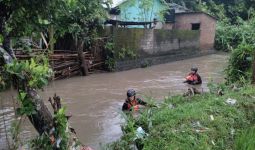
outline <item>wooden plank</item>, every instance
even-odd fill
[[[78,65],[80,64],[75,62],[73,63],[66,63],[61,65],[55,66],[52,68],[55,70],[60,70],[70,67],[77,65]]]
[[[104,62],[101,62],[97,63],[90,65],[93,67],[104,64]]]
[[[44,36],[42,32],[40,34],[42,38],[45,45],[46,45],[46,49],[48,49],[48,44],[45,37]]]

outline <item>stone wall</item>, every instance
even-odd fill
[[[154,65],[162,64],[171,62],[176,61],[184,60],[185,59],[197,57],[201,56],[215,53],[215,51],[211,50],[206,52],[201,52],[197,51],[194,53],[189,53],[191,52],[184,54],[186,53],[172,55],[168,55],[158,56],[152,57],[140,58],[133,60],[118,61],[116,65],[116,71],[121,71],[128,70],[136,68],[143,68]]]

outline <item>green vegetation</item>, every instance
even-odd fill
[[[220,22],[222,21],[231,23],[232,24],[236,24],[238,23],[240,18],[244,20],[248,20],[254,10],[254,8],[255,4],[253,0],[205,0],[165,0],[168,2],[173,2],[186,7],[192,10],[199,11],[203,11],[208,13],[218,18]]]
[[[44,57],[41,58],[43,59],[31,59],[29,62],[28,60],[19,62],[15,60],[13,63],[9,64],[6,65],[6,72],[7,72],[12,75],[14,75],[18,77],[18,82],[24,81],[28,83],[29,88],[33,88],[40,89],[44,86],[48,84],[48,80],[52,75],[52,71],[49,67],[48,60]]]
[[[84,43],[89,43],[93,38],[97,36],[97,29],[101,27],[106,17],[106,9],[102,6],[109,6],[110,1],[106,0],[105,1],[97,0],[58,0],[50,1],[52,0],[37,1],[21,0],[17,2],[8,0],[1,0],[0,3],[0,41],[5,40],[3,44],[7,52],[12,53],[10,47],[10,37],[14,37],[31,36],[34,34],[43,33],[44,35],[48,35],[49,42],[52,46],[57,38],[66,34],[69,33],[73,36],[73,38],[76,42],[77,49],[84,45]],[[27,45],[24,46],[27,48]]]
[[[68,122],[65,114],[66,108],[60,108],[56,114],[54,114],[54,118],[55,122],[54,123],[56,128],[54,132],[54,137],[58,137],[59,138],[55,140],[57,140],[61,139],[61,141],[58,149],[62,150],[66,150],[69,149],[71,143],[70,142],[71,139],[69,138],[71,137],[69,131],[67,130],[68,128]],[[45,133],[40,136],[36,137],[36,138],[31,140],[30,144],[32,149],[36,149],[34,150],[41,149],[47,149],[45,150],[55,149],[56,147],[56,145],[51,143],[53,142],[51,140],[52,137],[46,133]]]
[[[221,22],[218,23],[217,28],[215,44],[215,48],[219,50],[228,51],[226,52],[231,51],[236,48],[241,44],[247,44],[254,45],[255,43],[255,33],[254,29],[255,25],[255,19],[254,14],[249,20],[245,21],[240,18],[239,19],[239,23],[237,24],[232,24]]]
[[[123,136],[119,141],[115,142],[109,146],[109,149],[131,149],[130,146],[135,144],[141,146],[145,149],[151,150],[152,149],[192,149],[196,150],[201,149],[201,150],[208,149],[233,149],[238,146],[238,149],[246,149],[248,146],[251,150],[255,148],[253,142],[242,142],[249,137],[245,136],[248,135],[254,140],[254,132],[247,132],[250,131],[254,131],[254,127],[255,119],[254,121],[255,109],[255,88],[249,85],[239,88],[238,91],[233,89],[233,88],[222,85],[217,85],[211,84],[211,93],[206,93],[192,97],[184,97],[180,96],[166,97],[163,103],[157,108],[149,108],[142,112],[140,117],[135,119],[129,116],[123,128]],[[141,139],[136,140],[136,131],[138,127],[142,127],[148,135]],[[221,87],[225,95],[219,96],[214,93]],[[227,100],[236,100],[236,104],[228,104]]]
[[[107,42],[105,46],[106,54],[105,53],[106,58],[105,65],[106,63],[106,68],[110,71],[114,71],[114,70],[116,66],[116,62],[117,60],[115,58],[114,43],[112,42]]]
[[[255,45],[245,44],[239,44],[238,47],[233,50],[230,57],[228,66],[226,70],[227,80],[226,79],[227,83],[229,83],[238,82],[246,80],[250,81],[252,77],[252,63],[254,58],[253,57],[255,50]]]
[[[18,90],[18,96],[17,98],[20,106],[17,110],[17,114],[22,118],[26,117],[24,116],[32,117],[32,115],[36,115],[41,108],[37,108],[37,102],[32,98],[30,93],[30,89],[42,89],[46,84],[47,86],[48,81],[52,75],[52,72],[49,66],[47,59],[44,57],[39,57],[36,59],[32,59],[29,61],[13,61],[12,63],[8,64],[4,67],[4,71],[8,77],[7,82],[12,77]],[[66,129],[68,129],[67,116],[66,118],[65,112],[66,108],[61,108],[54,114],[53,119],[53,123],[52,128],[54,127],[53,133],[55,138],[57,138],[53,140],[60,140],[59,149],[65,150],[69,148],[70,144],[70,140],[73,140],[70,135],[70,131]],[[52,137],[49,133],[45,131],[41,135],[34,139],[32,139],[30,145],[32,149],[55,149],[57,144],[52,144]],[[22,120],[21,118],[18,122],[14,122],[11,133],[14,141],[13,145],[13,149],[17,149],[22,144],[18,139],[20,131],[20,125]],[[2,80],[2,84],[5,84],[6,80]],[[1,73],[0,78],[4,79]]]
[[[106,54],[106,59],[105,63],[108,70],[110,71],[114,71],[116,66],[117,61],[125,60],[129,59],[133,59],[137,58],[137,54],[134,51],[134,50],[128,48],[122,47],[124,48],[118,49],[116,48],[114,43],[110,42],[107,42],[105,46]]]
[[[254,136],[255,138],[255,127],[253,127],[255,126],[251,127],[241,132],[238,136],[235,142],[235,149],[240,150],[251,150],[255,149],[255,144],[254,139],[255,141]]]
[[[1,45],[3,41],[3,37],[0,33],[0,43]]]
[[[232,83],[240,81],[240,79],[251,80],[252,76],[252,64],[254,59],[255,45],[255,29],[254,31],[255,23],[255,17],[251,16],[250,20],[244,21],[240,19],[240,23],[238,25],[234,25],[228,24],[222,22],[218,24],[216,36],[216,43],[215,47],[220,50],[226,51],[230,51],[231,53],[229,61],[229,64],[226,70],[227,80],[228,83]]]

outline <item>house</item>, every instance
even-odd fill
[[[153,24],[153,21],[164,22],[164,17],[165,13],[169,10],[169,5],[163,0],[153,0],[149,1],[141,0],[124,0],[111,10],[109,14],[110,14],[110,18],[114,23],[114,20],[118,22],[118,25],[122,25],[126,27],[146,28],[151,28]]]
[[[130,25],[125,25],[125,27],[139,28],[148,27],[145,25],[151,24],[157,21],[157,24],[154,25],[156,29],[160,29],[163,28],[163,22],[174,22],[174,13],[178,13],[190,11],[192,11],[184,7],[174,3],[167,3],[163,0],[151,0],[150,2],[143,0],[123,0],[113,8],[110,10],[109,15],[110,15],[109,19],[113,21],[113,20],[117,21],[121,24],[128,24]],[[141,23],[140,26],[136,24]]]
[[[199,30],[200,34],[200,49],[213,49],[214,45],[214,43],[216,28],[217,19],[214,17],[206,13],[202,12],[183,12],[179,13],[176,13],[175,16],[175,21],[174,26],[173,24],[175,30]]]
[[[110,11],[110,20],[107,22],[118,27],[139,28],[151,28],[155,29],[176,30],[198,30],[200,34],[200,49],[213,49],[217,19],[214,17],[204,12],[195,12],[188,9],[184,7],[174,3],[167,3],[163,0],[151,0],[151,3],[145,3],[141,0],[124,0],[115,7]]]
[[[147,22],[151,21],[155,18],[158,20],[163,21],[163,16],[165,11],[168,10],[168,4],[163,1],[165,0],[153,0],[149,1],[141,0],[124,0],[117,6],[113,9],[118,9],[119,11],[119,13],[115,14],[115,20],[126,21],[135,22],[133,21],[140,22]],[[114,14],[112,14],[113,15],[114,17]]]

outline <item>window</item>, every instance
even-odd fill
[[[192,30],[200,30],[200,23],[193,23],[192,26]]]

